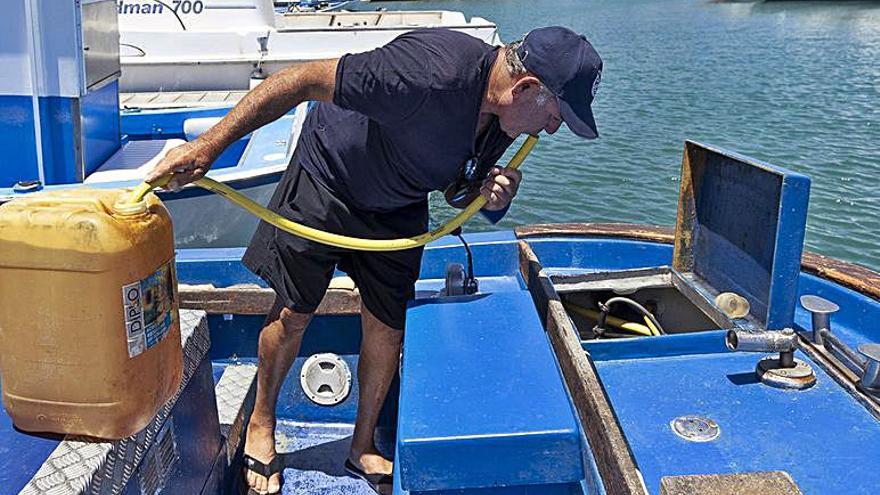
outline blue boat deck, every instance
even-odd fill
[[[449,240],[427,248],[419,288],[422,298],[411,305],[401,384],[394,383],[377,431],[381,449],[397,459],[395,494],[467,493],[463,486],[487,474],[479,459],[490,461],[496,488],[485,486],[477,492],[495,495],[535,493],[603,494],[603,482],[565,387],[547,386],[562,380],[531,294],[519,270],[517,239],[509,233],[469,235],[483,294],[446,304],[436,297],[445,263],[463,261],[464,249]],[[788,472],[806,494],[869,493],[880,483],[880,475],[867,468],[858,477],[848,476],[853,465],[870,465],[880,453],[880,427],[871,414],[806,355],[797,356],[813,364],[818,377],[817,385],[805,391],[780,391],[755,382],[754,367],[759,355],[729,353],[723,346],[722,332],[708,332],[582,343],[594,365],[649,493],[659,493],[660,478],[671,475],[779,470]],[[344,473],[358,393],[356,378],[349,396],[335,407],[320,406],[303,396],[298,370],[312,353],[334,352],[356,371],[360,341],[360,319],[351,315],[327,315],[314,318],[282,391],[277,410],[279,421],[276,446],[284,456],[285,494],[370,494],[366,484]],[[672,251],[669,245],[631,240],[549,238],[528,238],[529,245],[546,265],[546,272],[570,274],[599,267],[607,271],[670,264]],[[211,340],[209,378],[216,385],[230,366],[256,364],[257,337],[265,316],[216,313],[208,316]],[[875,340],[877,329],[870,324],[880,313],[879,302],[811,275],[801,274],[800,293],[818,293],[838,302],[843,309],[834,328],[848,343]],[[14,457],[20,469],[2,471],[2,486],[23,487],[61,440],[15,432],[4,413],[0,417],[0,459],[7,463]],[[257,282],[239,263],[240,249],[181,253],[177,274],[188,283],[213,283],[218,287]],[[693,414],[712,417],[722,429],[718,441],[700,444],[687,443],[670,433],[670,419]],[[512,470],[501,469],[491,438],[502,431],[504,440],[519,442],[516,448],[535,449],[549,454],[517,455],[502,463]],[[241,471],[233,450],[232,461],[218,484],[231,489]],[[518,465],[524,459],[542,464],[541,480],[520,478],[524,485],[501,487],[520,476],[535,474],[535,468]],[[809,327],[809,315],[796,312],[797,328]],[[560,271],[554,267],[566,259],[585,260]],[[517,437],[512,432],[537,428],[544,433]],[[190,426],[176,425],[180,432],[195,432]],[[203,438],[193,445],[217,445]],[[467,444],[480,437],[488,443]],[[429,470],[432,456],[440,463]],[[464,456],[453,468],[454,455]],[[510,308],[504,315],[494,308]]]
[[[711,331],[680,335],[582,343],[593,362],[650,494],[658,494],[662,476],[779,470],[789,472],[804,493],[871,493],[880,476],[871,472],[858,479],[846,476],[849,465],[870,464],[879,452],[880,427],[870,413],[808,357],[799,353],[798,358],[812,363],[818,377],[817,386],[805,391],[783,391],[758,383],[753,370],[759,355],[729,353],[724,347],[723,332]],[[494,348],[537,313],[528,296],[527,285],[519,272],[517,238],[509,233],[469,235],[484,297],[475,302],[516,298],[516,304],[486,304],[491,307],[512,306],[517,317],[499,319],[497,328],[474,315],[497,316],[489,310],[466,311],[467,315],[452,315],[468,304],[447,305],[440,313],[428,311],[442,286],[442,270],[447,262],[463,262],[464,250],[453,239],[435,243],[426,250],[418,291],[420,300],[411,307],[406,353],[434,376],[444,368],[433,368],[431,363],[448,359],[443,350],[444,342],[463,352],[478,348],[481,340]],[[286,453],[285,494],[370,493],[365,484],[345,475],[343,468],[353,421],[357,387],[345,402],[331,409],[315,405],[304,397],[293,371],[283,388],[277,412],[279,419],[278,449]],[[560,275],[671,265],[672,247],[661,243],[622,239],[546,237],[527,239],[549,274]],[[414,386],[394,384],[381,429],[383,451],[396,454],[395,493],[443,493],[454,489],[405,491],[405,461],[395,443],[411,434],[390,428],[416,417],[420,428],[428,427],[423,414],[436,408],[438,426],[447,427],[452,417],[441,409],[458,400],[477,405],[461,391],[418,413],[405,404]],[[876,329],[867,324],[880,313],[879,302],[806,273],[800,274],[798,295],[815,292],[838,302],[844,310],[835,321],[835,331],[850,343],[877,340]],[[306,357],[315,352],[337,352],[355,370],[359,343],[359,319],[352,316],[325,316],[314,319],[293,369],[298,369]],[[235,316],[228,320],[216,315],[211,317],[214,340],[212,355],[216,364],[229,357],[255,356],[256,330],[263,321],[258,316]],[[545,485],[535,493],[600,494],[605,490],[581,429],[577,428],[581,453],[563,456],[570,460],[575,455],[582,469],[579,482]],[[704,444],[686,443],[671,433],[670,420],[691,413],[716,419],[722,430],[718,440]],[[255,281],[236,263],[210,259],[209,251],[181,263],[181,275],[203,283],[191,263],[208,263],[221,285]],[[436,381],[439,388],[432,392],[430,379],[413,370],[408,379],[418,379],[418,392],[430,398],[457,388],[453,375],[477,377],[462,371]],[[549,407],[546,402],[516,405],[523,417],[561,411],[560,406]],[[799,308],[794,315],[798,330],[809,328],[809,314]],[[527,490],[496,488],[485,493],[533,493]],[[463,320],[470,332],[456,335]],[[436,481],[420,469],[431,489]],[[804,459],[820,459],[822,470]],[[488,389],[473,397],[491,397]],[[464,472],[471,466],[460,466],[453,471]],[[478,391],[478,382],[465,390]],[[468,421],[469,429],[481,421]],[[494,377],[502,376],[476,367]],[[479,407],[465,413],[479,414]]]
[[[659,492],[660,477],[691,474],[787,471],[805,494],[872,494],[880,484],[880,470],[854,468],[871,466],[880,456],[880,425],[870,413],[852,399],[831,377],[814,364],[817,384],[807,390],[784,390],[763,385],[755,376],[755,366],[761,355],[728,352],[724,345],[724,332],[711,332],[703,336],[668,337],[666,342],[642,339],[627,346],[616,346],[612,343],[588,343],[584,346],[591,355],[650,492]],[[700,443],[686,441],[670,433],[670,423],[674,418],[690,415],[711,418],[720,426],[720,435],[716,441]],[[667,344],[676,345],[667,355],[664,348]],[[796,353],[796,359],[809,359],[801,353]]]
[[[277,408],[276,451],[283,456],[285,481],[282,493],[286,495],[299,494],[334,495],[338,494],[369,495],[374,493],[362,480],[352,477],[345,472],[343,464],[347,457],[354,425],[358,395],[357,381],[353,379],[351,393],[344,401],[331,408],[318,405],[306,398],[300,385],[298,371],[309,356],[316,353],[332,352],[340,356],[353,371],[357,369],[360,340],[360,318],[353,316],[325,316],[315,318],[304,338],[300,354],[296,359],[282,387]],[[257,336],[263,322],[263,316],[234,316],[230,320],[218,315],[210,318],[213,334],[212,357],[215,384],[229,365],[256,364]],[[380,450],[393,457],[395,432],[392,427],[394,411],[384,412],[376,437]],[[229,485],[237,485],[240,472],[230,473]]]
[[[349,494],[354,495],[371,495],[375,493],[365,482],[346,473],[343,464],[348,455],[353,425],[305,424],[285,419],[280,421],[276,430],[276,448],[279,453],[283,453],[284,465],[284,495],[316,494],[323,495]],[[376,435],[378,447],[385,454],[393,458],[394,452],[394,431],[386,429],[378,429]]]
[[[571,493],[584,479],[582,437],[553,358],[518,268],[515,238],[507,232],[479,235],[471,247],[485,254],[475,258],[482,296],[476,296],[471,303],[443,304],[446,298],[437,298],[444,284],[443,271],[448,261],[464,261],[464,249],[455,241],[445,240],[428,247],[417,289],[417,300],[411,304],[402,374],[412,380],[408,386],[394,382],[377,431],[381,450],[393,458],[403,441],[414,453],[404,458],[421,458],[413,488],[424,487],[411,493],[435,493],[436,486],[466,486],[499,464],[498,455],[509,455],[510,479],[497,478],[496,485],[530,483],[538,493]],[[358,393],[357,383],[354,379],[349,397],[332,407],[320,406],[307,399],[299,383],[299,371],[310,354],[331,352],[340,356],[352,370],[357,370],[361,320],[355,316],[324,316],[313,319],[291,371],[282,387],[276,412],[279,422],[275,445],[286,461],[284,494],[372,493],[365,483],[346,475],[343,468],[354,423]],[[263,321],[259,316],[210,316],[215,382],[228,364],[255,363],[257,332]],[[181,278],[192,277],[194,282],[206,282],[190,269],[208,262],[224,284],[259,281],[235,264],[220,268],[221,260],[208,261],[209,251],[180,263]],[[499,339],[516,334],[507,345],[523,365],[519,375],[511,373],[508,353],[501,353],[490,367],[479,356],[493,354]],[[496,325],[474,321],[469,315],[476,311],[491,319],[498,303],[509,308],[509,314]],[[450,368],[446,379],[432,374],[441,363],[465,368]],[[475,408],[474,400],[496,391],[504,394]],[[494,452],[481,447],[483,437],[501,442]],[[537,416],[526,412],[536,399],[546,408]],[[395,493],[410,493],[399,479],[402,468],[396,475]],[[417,426],[419,433],[397,430],[397,424]],[[431,406],[431,402],[450,388],[455,392]],[[495,338],[475,332],[478,327],[489,331],[494,326]],[[400,411],[398,398],[418,410]],[[547,464],[546,453],[553,451],[559,462]],[[433,315],[438,303],[445,308],[442,316]],[[534,422],[539,417],[554,418],[555,423]],[[430,460],[439,463],[433,470],[421,464]],[[457,457],[462,464],[458,469],[447,464]],[[521,458],[533,464],[529,470],[519,464]],[[426,423],[426,412],[433,411],[433,421]],[[431,453],[437,447],[449,455]],[[468,325],[458,325],[463,319],[471,320]],[[478,470],[469,474],[466,465]],[[537,399],[535,392],[549,400]],[[475,459],[485,462],[481,469]]]

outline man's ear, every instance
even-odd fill
[[[535,77],[530,75],[525,75],[515,82],[511,90],[514,99],[518,98],[523,94],[533,89],[541,87],[541,81]]]

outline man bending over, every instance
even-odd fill
[[[148,180],[174,173],[169,188],[176,189],[203,176],[223,150],[241,137],[278,118],[303,101],[318,101],[308,116],[292,159],[270,201],[269,208],[296,222],[334,233],[377,239],[408,237],[428,230],[427,193],[470,182],[488,200],[483,211],[494,222],[503,215],[516,193],[522,174],[493,167],[495,163],[519,134],[555,133],[563,121],[576,135],[591,139],[598,137],[590,106],[601,78],[602,60],[584,37],[560,26],[533,30],[520,42],[498,48],[462,33],[441,29],[421,29],[402,35],[383,47],[367,52],[294,66],[274,74],[247,95],[220,122],[195,140],[170,151],[149,175]],[[362,342],[358,370],[359,402],[346,470],[367,480],[375,490],[390,494],[392,463],[378,452],[373,439],[378,416],[398,364],[407,301],[413,298],[423,248],[392,252],[363,252],[327,246],[299,238],[261,222],[242,261],[277,293],[275,304],[260,335],[256,401],[248,428],[245,448],[248,485],[260,494],[280,492],[281,466],[274,446],[275,410],[280,387],[299,349],[304,331],[322,299],[336,267],[350,274],[361,293]]]

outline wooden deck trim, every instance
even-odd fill
[[[604,237],[629,239],[670,244],[674,243],[674,229],[668,227],[632,224],[594,223],[561,223],[559,224],[537,224],[515,228],[515,235],[521,239],[536,237],[561,236]],[[804,251],[801,262],[802,270],[880,301],[880,274],[860,265],[842,261],[812,252]]]
[[[860,265],[839,260],[815,253],[804,251],[802,258],[802,269],[807,272],[829,281],[839,284],[876,300],[880,300],[880,274]]]
[[[270,311],[275,299],[275,293],[272,289],[255,286],[236,286],[224,288],[219,288],[212,285],[194,285],[180,284],[178,292],[181,309],[199,309],[211,314],[264,315]],[[360,311],[360,299],[359,292],[356,288],[351,290],[347,289],[328,289],[321,303],[316,311],[316,315],[358,315]]]
[[[665,476],[661,478],[660,495],[726,495],[730,494],[779,495],[799,495],[803,493],[789,474],[783,471],[771,471],[769,472],[758,472],[736,473]]]
[[[517,227],[514,230],[516,237],[522,239],[533,237],[564,236],[597,237],[607,237],[649,241],[668,244],[672,244],[674,240],[674,229],[670,227],[647,225],[616,223],[559,223],[555,224],[535,224]]]
[[[607,493],[617,495],[646,495],[647,491],[628,444],[614,412],[605,393],[592,362],[582,347],[577,333],[572,326],[550,279],[543,273],[540,263],[529,245],[519,240],[520,268],[559,362],[564,379],[577,411],[579,420],[595,458],[599,472]]]

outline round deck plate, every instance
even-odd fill
[[[303,365],[301,373],[301,387],[308,398],[319,405],[330,406],[340,403],[348,397],[351,388],[352,374],[346,362],[336,354],[330,353],[323,353],[310,356]]]
[[[720,434],[720,428],[716,422],[712,419],[698,416],[683,416],[674,419],[670,424],[674,433],[685,440],[693,442],[708,442],[716,439]]]

